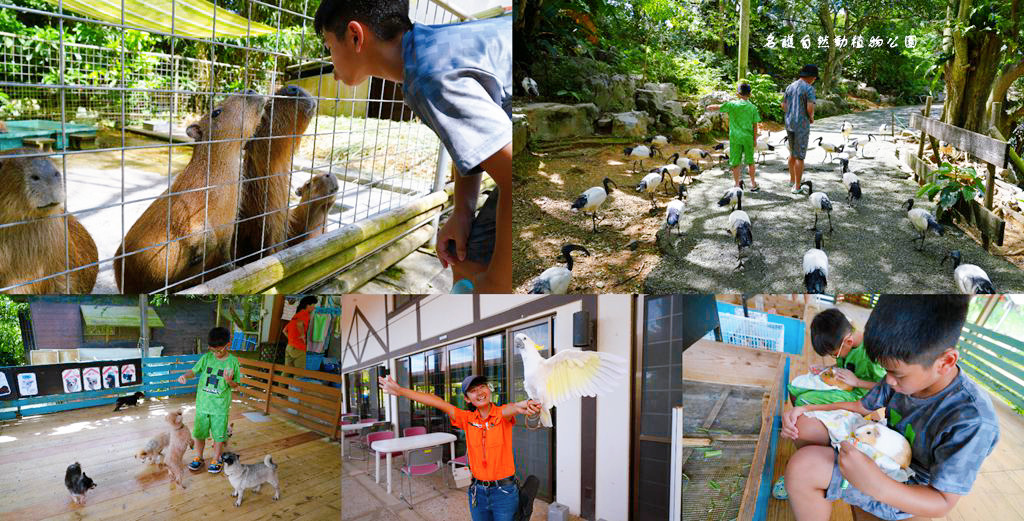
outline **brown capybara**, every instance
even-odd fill
[[[198,142],[213,141],[194,145],[191,161],[175,178],[169,190],[152,202],[127,233],[114,261],[115,278],[121,293],[148,293],[168,286],[168,290],[179,291],[202,282],[197,275],[230,263],[230,251],[238,209],[242,148],[258,126],[267,99],[252,89],[228,96],[213,111],[187,127],[186,133]]]
[[[14,154],[31,154],[37,151],[22,148],[0,152],[0,226],[14,222],[29,221],[17,225],[0,227],[0,289],[66,271],[70,268],[70,273],[7,289],[10,293],[91,293],[96,280],[98,269],[98,252],[95,242],[89,233],[73,215],[56,217],[66,212],[63,205],[65,194],[62,173],[48,157],[5,157]],[[93,265],[80,269],[74,269],[89,264]]]
[[[286,237],[288,223],[288,211],[292,158],[311,119],[315,113],[316,102],[310,94],[298,86],[285,86],[278,90],[265,107],[260,124],[251,140],[247,143],[243,171],[243,181],[234,259],[243,265],[280,250]]]
[[[299,205],[293,209],[289,217],[288,236],[288,247],[292,246],[321,235],[324,231],[329,210],[333,205],[339,189],[338,181],[333,174],[323,173],[313,177],[294,192],[301,197]]]

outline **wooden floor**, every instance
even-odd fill
[[[937,518],[936,521],[1018,521],[1024,518],[1024,418],[998,399],[992,398],[1000,423],[1000,439],[993,452],[984,462],[971,492],[960,500],[955,508],[944,518]],[[780,438],[775,460],[773,481],[783,474],[786,462],[795,449],[791,442]],[[786,501],[771,499],[766,519],[772,521],[790,521],[795,519]],[[805,370],[808,365],[823,363],[806,342],[804,356],[792,358],[791,379]],[[840,308],[861,331],[871,310],[848,304],[840,304]],[[834,508],[830,521],[851,521],[860,519],[840,502]],[[817,311],[811,310],[810,317]]]
[[[165,469],[136,460],[133,455],[151,437],[166,429],[165,412],[181,407],[185,409],[184,421],[191,427],[194,416],[194,394],[146,401],[138,407],[115,412],[108,406],[41,415],[0,423],[0,520],[86,519],[91,520],[145,520],[240,519],[253,520],[278,519],[339,520],[341,507],[341,464],[338,444],[272,414],[267,422],[252,422],[241,413],[253,410],[235,399],[231,407],[231,420],[234,424],[230,450],[239,453],[242,463],[257,463],[268,452],[279,466],[281,500],[272,501],[273,489],[264,485],[259,493],[247,492],[240,507],[235,508],[231,485],[223,474],[186,471],[186,491],[170,483]],[[74,505],[62,481],[67,465],[79,461],[87,475],[96,481],[97,487],[87,494],[85,506]],[[205,456],[208,461],[212,456],[212,445],[208,441]],[[184,461],[190,461],[195,453],[187,450]]]

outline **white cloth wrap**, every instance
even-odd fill
[[[892,458],[875,450],[873,446],[854,440],[853,435],[855,430],[860,427],[871,423],[860,415],[850,411],[841,410],[833,411],[816,411],[803,413],[805,415],[822,421],[828,431],[832,446],[838,449],[841,442],[849,440],[854,443],[856,448],[866,454],[891,478],[900,482],[906,482],[915,472],[909,468],[904,469]]]
[[[840,388],[826,383],[821,379],[820,375],[816,375],[811,373],[806,373],[798,376],[791,381],[791,385],[798,388],[812,390],[841,390]]]

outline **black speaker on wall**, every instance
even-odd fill
[[[573,343],[574,347],[583,347],[591,345],[591,330],[590,325],[591,323],[589,311],[584,310],[573,313]]]

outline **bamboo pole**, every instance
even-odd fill
[[[444,205],[449,198],[447,190],[432,193],[403,206],[343,227],[272,255],[267,256],[243,267],[186,290],[185,294],[250,294],[260,292],[284,279],[345,250],[397,225]]]
[[[378,234],[290,275],[275,283],[264,291],[268,293],[275,293],[288,294],[300,292],[309,287],[314,285],[363,257],[386,245],[403,234],[429,223],[441,211],[435,210],[417,216],[413,219],[387,229]]]
[[[402,260],[433,237],[435,229],[432,224],[423,227],[376,253],[359,261],[336,278],[338,293],[355,293],[357,289],[365,284],[389,267]]]
[[[739,22],[738,61],[737,59],[738,70],[737,81],[742,81],[745,77],[747,72],[748,60],[750,8],[750,0],[742,0],[740,3]]]

